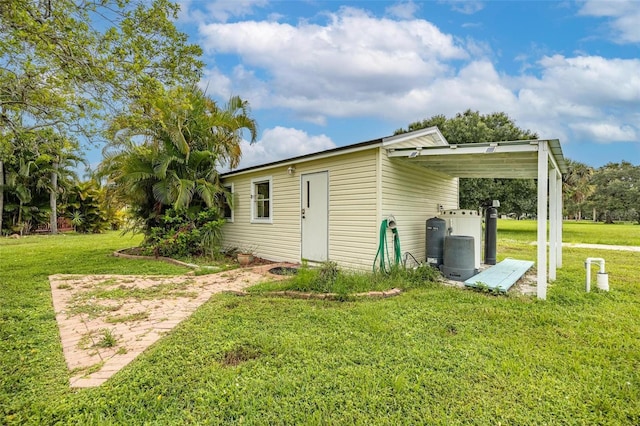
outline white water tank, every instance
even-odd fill
[[[482,218],[477,210],[457,209],[445,210],[441,213],[440,218],[447,220],[448,235],[455,235],[470,236],[474,238],[474,265],[476,269],[480,269],[481,259],[482,229]]]

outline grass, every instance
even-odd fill
[[[604,224],[600,222],[582,221],[565,221],[563,224],[563,241],[571,243],[586,243],[595,244],[618,245],[640,246],[640,225],[633,223],[626,223]],[[535,222],[530,221],[500,220],[500,238],[513,239],[519,241],[529,240],[532,242],[536,240],[535,227]]]
[[[304,265],[289,280],[262,283],[252,287],[249,292],[258,294],[273,291],[280,291],[287,290],[303,292],[334,293],[346,300],[352,294],[372,291],[384,291],[397,287],[405,290],[418,287],[434,286],[439,274],[432,268],[425,265],[415,269],[394,268],[389,274],[379,273],[362,273],[340,270],[334,262],[326,262],[318,268],[309,268]]]
[[[105,322],[114,324],[119,323],[131,322],[138,321],[146,320],[149,316],[149,312],[145,311],[140,311],[142,312],[137,312],[130,314],[112,316],[108,316],[104,318]]]
[[[172,282],[166,283],[160,283],[147,288],[139,288],[132,286],[121,285],[114,288],[103,289],[98,287],[88,291],[77,294],[71,301],[73,304],[96,299],[115,300],[131,299],[142,300],[147,300],[182,297],[197,297],[197,293],[183,290],[189,287],[193,280],[187,280],[179,283]]]
[[[0,424],[231,424],[525,424],[640,424],[640,315],[637,253],[566,248],[557,281],[549,286],[547,302],[512,294],[500,296],[441,286],[416,287],[392,299],[333,302],[219,294],[118,374],[98,388],[71,392],[52,309],[48,273],[80,273],[173,274],[185,271],[169,264],[110,258],[109,251],[134,244],[114,234],[94,236],[32,237],[16,240],[0,240],[0,362],[4,369],[0,391]],[[499,259],[507,256],[535,260],[535,222],[499,221]],[[589,232],[580,243],[632,244],[640,230],[630,225],[589,225]],[[612,291],[584,293],[584,258],[605,257]],[[611,236],[612,227],[628,227],[618,240]],[[564,239],[571,241],[573,224],[567,223]],[[582,232],[583,224],[576,224],[575,233]]]

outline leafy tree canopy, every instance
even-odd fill
[[[424,128],[437,126],[450,144],[458,144],[537,139],[537,133],[519,128],[507,114],[500,112],[483,115],[477,111],[467,110],[463,113],[459,113],[451,118],[439,115],[409,124],[407,129],[397,129],[395,135]],[[501,213],[513,213],[518,216],[527,213],[534,213],[536,209],[536,186],[534,180],[514,179],[460,179],[460,207],[476,209],[489,200],[498,199],[501,203]]]
[[[399,134],[430,127],[437,126],[449,143],[454,144],[479,143],[486,142],[520,140],[536,139],[538,135],[530,131],[518,128],[510,117],[503,112],[499,112],[483,115],[478,112],[469,109],[450,118],[443,115],[436,115],[424,120],[411,123],[406,129],[397,129],[394,134]]]
[[[568,172],[563,175],[563,187],[564,209],[567,216],[572,217],[577,220],[583,219],[583,211],[587,206],[589,196],[594,192],[594,185],[592,181],[592,177],[594,173],[594,169],[587,165],[579,162],[566,159]]]
[[[235,168],[240,158],[240,142],[245,131],[251,134],[249,138],[253,143],[258,135],[255,121],[251,118],[248,103],[237,97],[232,97],[226,106],[220,106],[196,87],[188,88],[179,87],[170,90],[150,102],[140,101],[132,106],[138,112],[117,117],[111,122],[110,135],[111,141],[104,151],[104,160],[100,167],[101,175],[106,176],[116,189],[116,194],[129,205],[139,228],[149,237],[152,228],[160,226],[165,212],[170,209],[193,218],[203,208],[219,207],[218,203],[224,195],[224,189],[220,183],[217,170],[223,163]]]
[[[177,16],[178,6],[166,0],[134,3],[128,0],[7,0],[0,3],[0,123],[2,132],[54,126],[64,127],[68,130],[91,133],[97,130],[90,125],[106,114],[121,109],[133,100],[153,98],[161,87],[197,81],[202,64],[198,58],[201,53],[199,46],[187,44],[187,36],[176,29],[172,21]]]
[[[590,195],[589,200],[596,209],[604,212],[604,220],[609,223],[613,222],[614,216],[623,218],[628,214],[634,215],[638,223],[640,223],[640,166],[634,166],[631,162],[623,161],[620,163],[609,163],[595,171],[590,182],[595,186],[595,190]]]

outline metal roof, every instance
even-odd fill
[[[538,151],[541,140],[526,140],[522,141],[514,141],[437,146],[431,146],[395,149],[391,146],[387,151],[390,158],[402,158],[406,161],[455,177],[468,178],[538,178]],[[567,167],[559,141],[555,140],[543,140],[548,143],[550,154],[550,168],[556,168],[562,173],[566,173]]]
[[[226,172],[219,174],[222,178],[270,168],[278,166],[284,166],[318,159],[363,150],[381,146],[383,139],[382,138],[372,140],[316,152],[288,158],[280,160],[239,169]]]
[[[536,179],[538,175],[538,162],[537,155],[539,142],[546,141],[550,151],[550,167],[557,168],[563,175],[568,170],[558,139],[509,141],[452,145],[448,143],[437,127],[431,127],[388,137],[354,144],[249,167],[222,173],[221,178],[240,174],[329,157],[376,147],[383,147],[391,158],[403,158],[411,162],[454,177],[471,178],[529,178]]]

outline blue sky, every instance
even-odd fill
[[[259,141],[252,146],[244,143],[242,167],[391,135],[396,129],[436,114],[451,116],[470,108],[485,113],[503,111],[513,118],[518,126],[537,132],[541,138],[556,138],[561,141],[565,157],[597,167],[624,160],[640,165],[640,3],[636,1],[358,1],[180,0],[182,10],[177,25],[204,49],[206,68],[201,84],[213,98],[223,102],[234,94],[248,100],[259,126]]]

